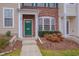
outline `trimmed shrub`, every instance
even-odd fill
[[[52,34],[54,32],[52,31],[39,31],[39,34],[38,32],[39,37],[44,37],[45,34]]]
[[[59,31],[39,31],[38,33],[39,37],[44,37],[45,34],[51,34],[56,33],[54,34],[62,33]]]
[[[50,33],[48,34],[44,34],[44,38],[50,41],[54,42],[58,42],[63,41],[64,38],[61,33],[62,32],[56,31],[51,34]]]
[[[6,34],[6,36],[11,36],[11,31],[7,31]]]

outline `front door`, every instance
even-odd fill
[[[24,21],[25,26],[24,24],[25,28],[24,26],[25,36],[32,36],[32,20],[30,20],[26,19],[28,20],[24,20]]]

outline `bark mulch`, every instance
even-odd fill
[[[40,47],[44,49],[57,50],[64,50],[71,49],[75,49],[79,48],[79,44],[78,44],[75,42],[71,40],[64,39],[63,41],[59,42],[52,42],[42,38],[41,39],[43,43],[42,45],[37,39],[37,45]]]

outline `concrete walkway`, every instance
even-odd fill
[[[28,40],[30,39],[24,39],[22,42],[23,46],[22,47],[21,56],[41,56],[40,50],[39,49],[37,45],[35,40],[33,39]]]

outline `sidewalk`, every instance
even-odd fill
[[[27,39],[29,40],[23,40],[22,44],[23,44],[21,52],[21,56],[41,56],[41,54],[35,40],[30,39],[32,40]]]

